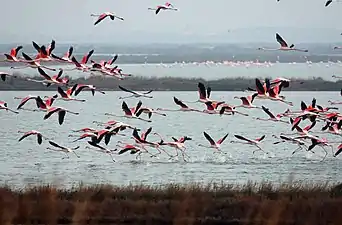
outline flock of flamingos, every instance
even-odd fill
[[[219,101],[211,98],[212,89],[198,82],[198,99],[193,101],[187,101],[174,97],[175,109],[151,108],[144,106],[141,99],[135,106],[130,106],[125,102],[124,98],[153,98],[152,91],[138,92],[119,85],[120,90],[131,94],[125,97],[121,97],[123,117],[134,120],[139,120],[149,124],[154,114],[167,117],[167,112],[174,111],[192,113],[217,114],[217,116],[250,116],[239,109],[244,107],[245,110],[258,109],[264,112],[265,117],[254,119],[268,121],[272,123],[283,123],[288,124],[288,129],[295,132],[291,135],[282,134],[273,136],[276,140],[275,145],[286,142],[297,146],[291,154],[301,151],[313,151],[320,148],[324,153],[323,161],[331,150],[332,156],[337,157],[342,151],[342,142],[333,142],[315,135],[311,130],[318,123],[322,124],[322,132],[341,136],[342,116],[333,105],[342,104],[342,101],[329,101],[331,106],[324,106],[317,104],[315,97],[310,104],[302,101],[298,110],[287,110],[281,113],[273,113],[267,107],[254,105],[257,99],[272,101],[293,106],[292,102],[286,100],[286,96],[280,95],[282,90],[288,87],[292,82],[288,79],[280,77],[274,80],[264,79],[266,80],[255,79],[255,87],[245,87],[251,94],[246,96],[234,97],[242,101],[240,105],[234,106],[223,101]],[[76,70],[98,76],[109,76],[121,80],[133,75],[124,73],[122,69],[113,65],[119,56],[97,62],[90,59],[95,50],[90,51],[79,61],[73,55],[73,46],[62,56],[53,55],[56,41],[52,40],[48,47],[32,42],[38,54],[33,58],[22,52],[22,58],[17,55],[23,47],[19,46],[12,49],[9,54],[5,54],[4,61],[14,63],[25,64],[21,67],[11,67],[11,69],[29,67],[37,70],[43,79],[24,78],[32,82],[38,82],[53,89],[57,88],[57,94],[50,96],[41,96],[29,95],[23,98],[17,97],[20,101],[16,109],[5,102],[0,100],[0,109],[12,114],[24,113],[28,111],[43,114],[42,119],[50,121],[55,115],[58,123],[62,126],[66,114],[80,115],[66,108],[55,105],[55,100],[74,101],[85,102],[77,97],[82,91],[90,90],[93,96],[97,93],[106,94],[93,85],[87,84],[73,83],[63,76],[64,71]],[[87,140],[87,147],[109,155],[114,163],[116,161],[114,155],[128,154],[136,155],[137,160],[143,153],[153,158],[163,153],[170,159],[181,156],[183,161],[187,161],[189,157],[187,153],[186,142],[193,140],[190,136],[173,137],[166,139],[160,134],[152,131],[152,127],[143,131],[135,126],[121,121],[113,120],[106,122],[96,122],[100,129],[87,127],[72,131],[78,133],[75,142]],[[81,147],[67,147],[55,142],[37,130],[17,131],[23,135],[17,138],[20,142],[29,137],[36,136],[37,144],[41,145],[43,141],[47,141],[50,145],[47,149],[65,153],[68,159],[70,153],[80,157],[76,150]],[[220,139],[214,139],[208,132],[203,132],[203,136],[208,143],[198,145],[207,148],[212,148],[215,153],[226,154],[221,148],[229,135],[224,133]],[[232,143],[251,145],[254,153],[258,150],[268,154],[259,144],[266,139],[265,134],[255,139],[235,134]],[[262,50],[297,51],[305,52],[309,50],[296,48],[293,44],[289,45],[277,32],[276,39],[280,46],[276,49],[258,48]],[[129,132],[130,139],[126,142],[118,141],[115,149],[107,148],[108,144],[113,140],[113,136],[121,135],[128,136],[123,132]],[[60,69],[50,68],[40,63],[50,61],[74,65],[73,68]],[[111,13],[103,13],[97,16],[95,26],[106,18],[125,20]],[[168,3],[156,8],[148,8],[157,14],[162,10],[177,10],[172,4]],[[0,72],[0,76],[3,82],[7,82],[7,77],[11,76],[15,78],[13,74]],[[150,135],[158,136],[158,141],[154,142],[149,140]],[[23,107],[29,102],[34,102],[34,108],[27,108]],[[200,105],[205,109],[197,109],[190,106],[191,103]],[[107,112],[106,116],[116,116]],[[327,6],[333,1],[329,0]],[[58,73],[53,75],[51,71]]]

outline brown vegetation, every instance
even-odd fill
[[[159,224],[163,225],[172,224],[264,224],[271,225],[282,224],[305,225],[328,224],[341,224],[342,218],[342,188],[338,186],[301,184],[295,183],[280,185],[276,187],[269,183],[255,184],[250,183],[240,186],[221,184],[211,184],[206,186],[198,185],[190,185],[144,186],[132,186],[122,187],[106,185],[100,185],[88,187],[81,185],[76,188],[65,190],[50,186],[33,187],[22,190],[15,190],[8,187],[0,188],[0,218],[1,224]]]

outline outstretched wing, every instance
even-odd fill
[[[203,132],[203,133],[205,137],[210,143],[211,145],[215,145],[215,141],[205,132]]]
[[[123,91],[128,92],[134,94],[135,94],[137,93],[133,91],[125,88],[119,85],[118,84],[119,89],[121,89]]]
[[[276,34],[276,39],[279,44],[283,47],[288,47],[288,45],[284,39],[277,33]]]
[[[49,141],[49,144],[55,147],[62,149],[63,149],[65,148],[52,141]]]

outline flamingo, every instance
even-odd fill
[[[119,85],[118,87],[123,91],[131,93],[132,95],[125,97],[119,97],[119,99],[129,98],[134,97],[138,98],[139,97],[153,98],[153,96],[147,94],[149,94],[154,90],[150,90],[146,92],[142,92],[142,93],[130,90],[123,87]]]
[[[33,130],[30,131],[18,131],[18,133],[23,133],[23,136],[17,141],[19,142],[26,138],[27,137],[28,137],[32,135],[36,135],[37,137],[37,141],[40,146],[42,144],[43,136],[46,139],[48,139],[42,135],[39,131]]]
[[[170,158],[173,157],[164,150],[160,148],[160,144],[158,143],[156,143],[150,142],[146,140],[148,135],[151,133],[152,129],[152,127],[149,127],[146,132],[142,133],[139,137],[138,130],[136,129],[134,129],[132,134],[133,136],[133,138],[137,144],[141,145],[144,150],[152,156],[150,157],[156,157],[156,155],[154,155],[148,152],[146,148],[144,146],[146,145],[154,148],[158,150],[158,154],[161,154],[161,150],[162,151],[167,154]]]
[[[27,78],[27,80],[35,82],[43,83],[44,84],[48,87],[53,84],[62,85],[67,85],[69,81],[69,79],[67,78],[59,78],[61,77],[63,73],[63,69],[60,69],[59,73],[58,74],[51,77],[47,74],[46,73],[44,70],[39,67],[38,66],[38,71],[44,78],[44,80],[37,80],[29,78]]]
[[[21,67],[13,67],[12,65],[11,69],[20,69],[30,67],[35,69],[40,67],[43,68],[48,69],[46,70],[56,71],[56,69],[48,67],[41,65],[38,61],[32,60],[32,58],[28,56],[28,55],[23,52],[22,53],[22,54],[26,61],[25,61],[28,65]]]
[[[66,92],[65,93],[61,87],[56,88],[58,89],[57,90],[61,97],[60,99],[67,101],[75,101],[84,102],[87,100],[81,99],[72,98],[71,96],[75,90],[77,86],[77,84],[76,84],[72,87],[68,88]]]
[[[165,145],[174,148],[176,151],[176,155],[172,157],[177,157],[178,155],[178,150],[181,151],[182,157],[185,162],[186,162],[185,156],[190,157],[183,151],[186,149],[185,145],[185,141],[190,140],[192,140],[193,139],[187,136],[184,136],[179,139],[172,137],[173,141],[171,142],[165,142],[161,135],[160,134],[155,132],[154,135],[156,135],[161,139],[159,143],[157,144],[161,145]]]
[[[203,133],[205,138],[209,141],[210,145],[211,146],[207,146],[200,144],[198,146],[210,148],[213,148],[221,152],[220,149],[221,145],[228,136],[230,134],[228,133],[216,142],[212,139],[208,133],[204,132]],[[224,154],[226,154],[225,152]]]
[[[289,123],[288,121],[284,121],[280,119],[284,116],[280,114],[277,114],[275,117],[273,113],[271,113],[269,109],[263,106],[262,107],[263,111],[271,118],[265,119],[257,117],[259,118],[256,118],[257,120],[270,121],[278,122]]]
[[[203,112],[201,111],[196,109],[190,108],[181,101],[175,97],[173,97],[175,104],[179,105],[182,108],[178,109],[170,109],[158,108],[155,110],[160,111],[180,111],[187,112],[191,111],[196,112]]]
[[[70,46],[68,50],[64,55],[63,57],[59,57],[53,54],[51,54],[51,57],[55,59],[54,60],[60,61],[63,62],[73,63],[71,59],[71,58],[73,51],[73,46]]]
[[[122,110],[124,111],[125,115],[119,117],[124,117],[132,119],[138,119],[147,122],[152,122],[151,120],[147,120],[139,117],[142,112],[143,111],[139,111],[140,107],[142,106],[142,102],[140,101],[138,102],[136,107],[132,109],[130,109],[125,101],[123,101],[122,106]],[[116,116],[114,115],[109,113],[105,113],[105,115],[112,116]]]
[[[6,58],[7,59],[3,61],[14,62],[20,62],[24,61],[18,58],[17,57],[18,52],[24,47],[20,45],[16,47],[11,49],[10,54],[6,54],[6,53],[4,54]]]
[[[77,154],[76,154],[75,150],[79,149],[81,147],[79,146],[72,148],[68,148],[60,145],[52,141],[49,141],[49,144],[56,148],[52,148],[48,147],[45,149],[56,151],[61,151],[65,153],[66,153],[68,159],[69,157],[68,153],[73,153],[79,158],[81,157]],[[61,158],[64,159],[64,158],[65,157]]]
[[[48,119],[52,114],[57,113],[58,113],[58,120],[60,125],[62,125],[63,124],[66,113],[67,112],[75,115],[79,115],[79,113],[75,112],[73,112],[64,108],[60,107],[52,107],[48,109],[47,112],[44,117],[44,120]]]
[[[97,88],[93,85],[85,84],[77,84],[76,88],[75,86],[75,92],[74,90],[75,94],[74,92],[75,96],[76,96],[82,91],[86,89],[90,89],[92,93],[93,97],[95,95],[95,91],[101,92],[99,93],[104,94],[105,94],[105,92],[97,90],[95,89]]]
[[[257,147],[258,149],[259,150],[255,150],[254,149],[253,154],[257,151],[262,151],[266,153],[267,155],[268,153],[269,152],[265,152],[259,145],[261,141],[265,138],[265,135],[261,136],[261,137],[254,140],[250,139],[247,138],[240,135],[235,135],[234,134],[235,138],[245,141],[245,142],[230,141],[232,142],[230,143],[239,143],[253,145]]]
[[[243,102],[241,103],[243,104],[236,106],[236,108],[240,107],[249,108],[261,108],[252,104],[256,96],[258,96],[258,93],[254,93],[253,95],[250,95],[246,97],[241,97],[235,96],[234,99],[239,99]]]
[[[129,144],[124,144],[124,146],[120,146],[119,144],[116,146],[123,148],[117,153],[120,155],[128,151],[130,151],[130,154],[136,154],[137,152],[141,152],[141,149],[136,146]],[[139,156],[138,154],[137,157]]]
[[[50,56],[52,52],[55,48],[55,42],[56,41],[52,40],[50,45],[49,45],[47,49],[46,48],[44,45],[40,46],[36,43],[33,40],[32,42],[33,46],[36,50],[38,53],[36,57],[36,60],[43,61],[53,61],[54,59]]]
[[[308,150],[312,150],[315,146],[319,146],[324,150],[325,154],[324,158],[322,160],[323,162],[326,157],[328,153],[326,149],[323,147],[327,146],[331,147],[332,152],[333,150],[333,146],[330,144],[329,144],[327,139],[325,138],[319,139],[315,137],[311,138],[311,140],[312,144],[309,146]],[[333,154],[334,156],[334,153]]]
[[[166,2],[165,5],[159,5],[155,8],[148,8],[148,10],[154,10],[156,15],[162,10],[172,10],[176,11],[179,9],[175,8],[174,7],[174,6],[168,2]]]
[[[114,163],[115,161],[112,155],[112,152],[117,150],[118,149],[111,150],[99,145],[95,142],[91,141],[88,141],[88,144],[96,148],[95,150],[109,155]],[[84,147],[87,148],[91,148],[88,146]]]
[[[8,105],[7,102],[1,101],[0,102],[0,111],[2,109],[3,110],[10,111],[10,112],[18,114],[19,112],[13,110],[9,108],[8,109]]]
[[[1,80],[6,81],[6,77],[11,77],[15,78],[18,76],[15,76],[15,75],[4,72],[0,72],[0,76]]]
[[[273,143],[273,144],[277,144],[286,142],[290,142],[290,143],[298,145],[298,148],[293,151],[292,154],[292,155],[296,153],[298,150],[302,150],[304,145],[304,147],[307,147],[305,142],[298,139],[292,137],[288,137],[283,135],[280,135],[280,139],[282,140]],[[278,138],[276,135],[272,135],[273,137]]]
[[[117,16],[112,12],[105,12],[99,15],[93,14],[90,15],[94,17],[98,17],[99,18],[95,21],[94,25],[96,25],[106,18],[107,17],[108,17],[112,20],[116,19],[115,18],[119,19],[123,21],[124,19],[124,18]]]
[[[281,85],[278,85],[274,86],[275,87],[269,89],[268,94],[269,92],[269,99],[275,101],[280,101],[291,106],[293,106],[293,103],[288,101],[285,101],[283,97],[282,99],[279,95],[282,86]]]
[[[143,107],[142,107],[138,110],[143,111],[141,112],[147,114],[149,119],[151,118],[152,114],[156,114],[162,116],[166,116],[166,114],[158,112],[155,110],[151,108]]]
[[[281,45],[281,47],[276,49],[269,49],[265,48],[261,47],[263,48],[258,48],[258,50],[268,50],[268,51],[272,50],[289,51],[293,51],[308,52],[308,50],[306,49],[298,49],[294,47],[294,44],[291,44],[289,48],[288,45],[284,39],[277,33],[276,34],[276,38],[277,42]]]
[[[75,65],[76,67],[72,69],[68,69],[69,71],[72,70],[79,70],[83,72],[85,72],[89,70],[90,68],[86,65],[88,61],[94,52],[94,50],[90,50],[86,55],[84,55],[81,62],[78,62],[74,56],[73,55],[71,59],[72,61]],[[65,70],[67,70],[66,68]]]
[[[212,114],[219,114],[220,112],[221,111],[217,111],[218,106],[224,104],[223,100],[222,102],[211,102],[209,101],[205,103],[207,107],[208,108],[202,111],[203,113]]]
[[[234,115],[236,113],[241,115],[248,116],[248,114],[242,113],[234,109],[236,108],[233,106],[231,106],[227,104],[223,104],[221,107],[221,108],[219,112],[220,116],[221,116],[226,112],[230,113]]]

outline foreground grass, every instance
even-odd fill
[[[6,187],[0,188],[0,218],[1,224],[164,224],[266,224],[270,225],[281,224],[303,225],[330,224],[341,224],[342,218],[342,185],[314,184],[291,183],[274,186],[270,183],[263,183],[259,184],[250,183],[240,186],[225,184],[209,184],[205,186],[196,184],[188,185],[148,186],[128,186],[124,187],[105,185],[99,185],[87,187],[81,185],[68,190],[64,190],[53,186],[32,187],[21,190],[17,190]]]
[[[96,76],[96,77],[72,79],[70,80],[70,84],[78,83],[81,84],[93,84],[98,88],[105,91],[119,91],[118,84],[134,90],[144,90],[167,91],[197,91],[198,81],[210,86],[214,91],[244,91],[248,87],[255,88],[255,78],[243,78],[243,77],[219,79],[215,80],[206,80],[198,78],[187,78],[165,77],[160,78],[154,77],[129,77],[123,80],[119,80],[110,77]],[[283,89],[285,91],[340,91],[342,84],[342,80],[330,81],[319,78],[304,79],[292,78],[291,81],[290,87]],[[30,82],[20,77],[20,73],[18,78],[10,78],[5,82],[0,82],[0,90],[27,90],[56,91],[56,86],[46,87],[40,83]],[[36,77],[32,79],[42,80],[42,77]],[[265,77],[261,77],[261,79],[265,79]]]

